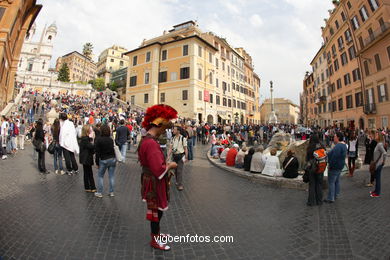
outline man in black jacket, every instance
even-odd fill
[[[127,147],[129,138],[130,136],[130,132],[128,128],[124,125],[125,122],[122,118],[120,121],[120,125],[116,130],[116,136],[115,141],[119,148],[121,152],[122,156],[122,162],[125,163]]]

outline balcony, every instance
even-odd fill
[[[366,47],[374,41],[383,35],[388,31],[390,27],[390,23],[387,23],[387,22],[382,25],[376,30],[371,34],[370,35],[369,37],[364,40],[364,47]]]
[[[353,43],[352,37],[351,36],[346,39],[347,45],[351,45],[349,44]]]
[[[367,103],[369,104],[365,104],[364,107],[364,113],[368,115],[371,114],[376,114],[376,107],[375,103]]]
[[[324,96],[321,96],[315,100],[316,105],[317,104],[321,104],[326,103],[326,101],[327,97],[323,95]]]

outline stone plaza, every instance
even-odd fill
[[[381,198],[370,198],[369,191],[363,184],[369,175],[367,171],[358,171],[353,178],[342,177],[341,196],[336,203],[319,207],[306,207],[307,191],[277,188],[249,181],[214,166],[207,160],[206,153],[208,146],[195,145],[195,159],[185,166],[184,191],[171,190],[170,208],[164,215],[162,222],[162,232],[174,235],[234,236],[232,243],[171,243],[172,250],[165,252],[152,249],[149,245],[149,222],[145,221],[145,205],[140,198],[140,169],[133,146],[126,163],[117,165],[115,197],[111,198],[106,193],[102,199],[84,191],[82,171],[74,176],[43,175],[39,174],[33,156],[31,145],[27,145],[27,149],[17,153],[14,158],[0,162],[1,175],[0,192],[0,259],[181,259],[369,259],[390,259],[390,193],[386,190],[390,183],[389,168],[384,168],[383,181],[383,193]],[[46,153],[47,169],[52,170],[52,157]],[[95,178],[97,170],[94,166]]]

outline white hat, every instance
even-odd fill
[[[238,144],[234,144],[233,147],[234,148],[239,148],[239,145]]]

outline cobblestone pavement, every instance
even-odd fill
[[[368,172],[358,172],[353,179],[343,177],[341,198],[334,204],[308,208],[305,204],[307,193],[299,190],[279,189],[251,182],[211,166],[204,155],[205,147],[196,146],[195,161],[186,165],[184,180],[185,188],[181,193],[172,188],[170,210],[165,213],[162,222],[162,231],[174,235],[228,235],[234,237],[234,243],[171,243],[172,250],[168,252],[155,251],[149,247],[149,223],[145,221],[145,205],[141,202],[139,193],[140,173],[134,153],[129,153],[127,162],[117,166],[115,197],[107,197],[107,185],[104,198],[100,199],[84,192],[82,174],[75,176],[40,175],[32,158],[31,146],[27,150],[19,152],[16,157],[0,162],[0,259],[82,259],[269,259],[389,259],[390,255],[390,176],[390,168],[385,168],[383,175],[383,193],[381,198],[369,198],[369,189],[363,186],[364,179],[368,178]],[[46,154],[47,168],[52,169],[52,157]]]

